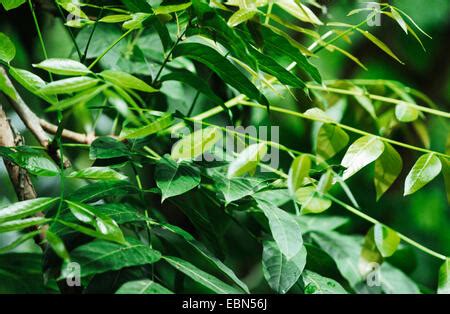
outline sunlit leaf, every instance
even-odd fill
[[[442,167],[441,161],[436,155],[432,153],[427,153],[429,154],[422,155],[416,162],[406,178],[405,183],[404,196],[409,195],[414,193],[423,187],[436,177],[441,171]]]

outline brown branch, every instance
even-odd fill
[[[28,200],[37,198],[37,194],[35,190],[30,177],[26,170],[23,169],[6,159],[3,159],[10,179],[18,199],[20,201]],[[23,143],[22,137],[14,131],[1,105],[0,106],[0,146],[8,147],[12,147],[20,145]],[[45,232],[46,228],[42,226],[40,235],[35,238],[35,242],[43,249],[46,247],[42,244],[42,241],[45,237]],[[35,215],[41,217],[43,217],[42,212]]]
[[[64,129],[62,133],[62,137],[68,140],[83,144],[91,144],[96,138],[95,134],[84,134],[75,132],[70,130]],[[43,119],[40,119],[39,123],[44,130],[51,134],[56,134],[58,127],[58,126],[51,123]]]

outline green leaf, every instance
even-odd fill
[[[50,230],[48,230],[44,233],[46,234],[46,238],[51,247],[57,255],[66,261],[70,260],[70,257],[68,252],[61,238]]]
[[[303,246],[303,242],[302,233],[299,225],[291,214],[288,213],[268,202],[264,200],[256,198],[258,206],[264,214],[267,217],[272,235],[280,250],[288,260],[289,260],[298,254]]]
[[[0,1],[6,11],[11,10],[16,8],[20,6],[26,2],[26,0],[2,0]]]
[[[53,198],[43,197],[40,198],[18,202],[12,204],[7,206],[0,209],[0,223],[30,216],[40,212],[43,212],[52,207],[58,200],[58,198]]]
[[[125,180],[114,180],[109,181],[100,181],[95,183],[89,184],[76,190],[67,197],[71,200],[79,202],[94,202],[99,200],[105,197],[119,197],[132,194],[137,193],[137,189],[129,182]]]
[[[291,194],[291,195],[295,195],[296,191],[304,184],[304,179],[308,177],[311,166],[311,161],[308,155],[302,155],[297,157],[293,161],[289,170],[287,182],[288,188]]]
[[[119,23],[124,22],[131,19],[132,18],[130,15],[126,14],[119,14],[115,15],[109,15],[104,17],[99,20],[99,22],[106,23]]]
[[[60,170],[58,166],[52,161],[44,151],[40,150],[33,149],[25,146],[20,146],[12,148],[4,147],[0,147],[0,155],[16,164],[20,167],[25,169],[32,174],[39,176],[55,176],[59,175]]]
[[[419,111],[418,110],[403,102],[400,103],[395,106],[395,115],[398,120],[402,122],[412,122],[418,119],[419,115]]]
[[[303,292],[306,294],[347,294],[347,292],[339,283],[334,280],[320,275],[314,272],[307,270],[305,270],[302,275],[302,279],[305,287]]]
[[[232,15],[228,20],[228,26],[233,27],[235,27],[242,23],[243,23],[253,18],[258,12],[256,9],[248,8],[241,8]]]
[[[172,292],[166,288],[155,282],[148,279],[143,279],[141,280],[132,281],[124,284],[116,291],[116,294],[135,294],[133,295],[140,294],[172,294]]]
[[[437,176],[438,176],[442,168],[442,165],[439,158],[435,155],[433,153],[429,153],[421,156],[414,165],[409,173],[406,178],[405,183],[404,196],[409,195],[414,193],[423,187],[431,181]]]
[[[394,19],[400,26],[404,31],[407,35],[408,33],[408,26],[404,19],[403,18],[400,14],[394,7],[390,7],[391,12],[392,16]]]
[[[57,81],[52,82],[47,84],[40,89],[39,92],[44,95],[67,94],[80,91],[91,88],[97,85],[100,80],[89,77],[84,76],[82,77],[74,77]]]
[[[384,261],[383,257],[377,247],[374,237],[374,227],[371,227],[364,239],[364,242],[362,246],[361,251],[358,267],[361,275],[367,280],[373,273]]]
[[[388,263],[383,263],[380,268],[380,273],[379,275],[380,279],[381,287],[384,293],[391,294],[420,294],[420,290],[416,283],[413,281],[401,271],[399,269],[395,268]]]
[[[42,88],[46,86],[47,83],[38,76],[33,73],[26,70],[10,67],[9,70],[10,75],[21,85],[26,89],[32,93],[36,94],[44,99],[50,103],[57,101],[54,96],[50,96],[42,95],[38,93]]]
[[[443,172],[445,186],[448,203],[450,204],[450,161],[445,158],[441,158],[442,168],[442,174]]]
[[[89,153],[89,157],[91,160],[98,159],[106,159],[124,157],[130,157],[131,153],[130,149],[123,143],[111,137],[99,137],[92,143],[90,149]]]
[[[253,173],[256,169],[259,163],[266,154],[267,152],[267,146],[264,142],[259,144],[254,144],[250,145],[241,152],[239,154],[236,159],[231,162],[228,169],[227,175],[229,179],[236,177],[242,176],[248,172]]]
[[[96,208],[92,206],[67,200],[64,201],[68,204],[70,210],[75,217],[80,221],[84,223],[87,223],[95,227],[96,231],[104,236],[111,241],[119,243],[124,243],[125,241],[123,234],[119,226],[114,220],[100,212]]]
[[[292,258],[288,260],[281,252],[274,241],[265,241],[263,244],[263,252],[262,263],[264,276],[269,285],[275,292],[283,294],[287,293],[290,289],[297,281],[302,273],[306,263],[306,252],[305,246]]]
[[[222,139],[222,132],[218,128],[214,127],[210,127],[198,130],[191,133],[185,136],[173,145],[171,153],[171,157],[175,160],[191,160],[195,159],[211,149],[214,145]]]
[[[139,90],[139,91],[151,93],[157,92],[158,90],[152,87],[143,81],[139,79],[132,75],[125,72],[114,70],[105,70],[99,74],[107,81],[122,88]]]
[[[174,161],[167,156],[159,160],[155,172],[155,178],[157,186],[161,189],[162,194],[162,198],[161,202],[168,198],[185,193],[196,187],[200,184],[200,171],[195,167],[185,162],[178,163]]]
[[[357,140],[350,146],[345,155],[341,163],[343,167],[347,168],[343,174],[343,179],[345,180],[352,176],[364,167],[371,163],[380,157],[384,150],[384,143],[375,136],[368,135],[362,137]]]
[[[121,244],[100,240],[96,240],[87,244],[81,245],[71,252],[71,261],[79,263],[82,277],[93,275],[110,271],[119,270],[126,267],[146,265],[155,263],[161,258],[161,254],[157,251],[150,248],[149,246],[138,241],[133,238],[127,238],[127,244]],[[63,267],[62,273],[63,277],[67,275],[67,267]]]
[[[106,167],[91,167],[76,171],[71,173],[65,177],[93,180],[123,180],[128,177],[110,168]]]
[[[323,24],[315,14],[306,6],[296,1],[292,0],[279,0],[275,2],[273,2],[282,8],[284,10],[301,21],[310,23],[318,25],[323,25]]]
[[[0,60],[5,62],[8,63],[14,59],[16,52],[15,46],[8,36],[1,32],[0,33]],[[5,3],[2,4],[5,6]]]
[[[351,90],[358,94],[354,95],[354,97],[361,106],[370,114],[372,118],[376,120],[377,118],[374,105],[373,104],[371,99],[367,95],[367,91],[359,87],[355,86],[351,89]]]
[[[257,100],[261,104],[268,106],[268,102],[264,95],[257,89],[249,79],[228,60],[214,49],[205,45],[197,43],[181,43],[173,50],[173,56],[174,58],[182,56],[202,63],[218,75],[222,80],[236,89],[241,93],[247,96],[251,99]]]
[[[368,39],[386,53],[399,62],[399,63],[404,64],[392,51],[388,46],[379,39],[369,32],[365,30],[362,30],[358,28],[355,29]]]
[[[154,134],[169,127],[173,123],[173,119],[171,114],[167,113],[153,122],[152,122],[147,125],[140,128],[126,129],[122,130],[120,138],[123,139],[133,139],[146,137],[150,135]]]
[[[450,259],[448,258],[447,258],[443,265],[440,268],[439,273],[438,286],[437,293],[440,294],[450,294]]]
[[[331,200],[322,197],[315,187],[305,187],[297,190],[295,195],[297,202],[302,205],[301,212],[303,214],[310,214],[308,213],[316,214],[321,213],[327,210],[332,204]]]
[[[32,218],[29,218],[20,220],[16,220],[10,221],[3,223],[0,224],[0,233],[8,232],[12,231],[16,231],[20,230],[34,226],[41,225],[51,221],[51,219],[48,219],[40,217],[36,217]]]
[[[71,97],[65,99],[55,103],[46,110],[49,111],[61,111],[73,106],[81,104],[83,105],[91,100],[99,94],[108,88],[108,85],[100,85],[80,92]]]
[[[40,234],[42,232],[39,230],[31,232],[27,233],[26,233],[16,239],[10,243],[0,248],[0,255],[2,255],[16,248],[20,245],[29,240]],[[1,287],[0,289],[1,291]]]
[[[185,3],[180,4],[168,5],[163,5],[158,7],[154,9],[154,13],[157,15],[162,14],[170,14],[176,12],[185,10],[191,6],[192,4],[192,2],[190,1]]]
[[[54,74],[74,76],[80,75],[78,76],[90,74],[91,72],[86,66],[79,62],[74,60],[68,59],[55,58],[51,58],[43,61],[41,63],[32,65],[35,67],[42,69]]]
[[[377,247],[379,251],[383,257],[389,257],[394,254],[397,249],[399,245],[401,240],[397,233],[393,230],[383,225],[378,224],[374,226],[374,240]]]
[[[402,159],[399,153],[388,143],[384,143],[385,147],[383,152],[381,156],[376,160],[375,165],[375,175],[374,180],[377,198],[378,201],[383,194],[387,191],[394,182],[401,172],[403,165]]]
[[[182,259],[176,257],[170,256],[166,256],[162,258],[167,261],[171,265],[175,268],[189,277],[196,282],[216,293],[223,294],[239,294],[243,292],[223,282],[217,278],[203,271],[192,264]]]

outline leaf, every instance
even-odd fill
[[[27,1],[25,0],[2,0],[0,1],[6,11],[11,10],[16,8],[20,6]]]
[[[368,135],[362,137],[357,140],[350,146],[345,155],[341,163],[343,167],[347,168],[343,174],[343,179],[345,180],[352,176],[364,167],[371,163],[380,157],[384,150],[384,143],[375,136]]]
[[[130,149],[123,143],[114,138],[104,136],[106,137],[100,137],[95,140],[91,145],[89,153],[89,157],[91,160],[98,159],[106,159],[124,157],[129,157],[131,154]]]
[[[256,198],[258,206],[264,214],[267,217],[272,235],[278,247],[285,257],[289,260],[298,254],[303,246],[303,242],[302,233],[300,227],[297,223],[292,215],[264,200]]]
[[[403,102],[400,103],[395,106],[395,115],[398,120],[402,122],[412,122],[418,119],[419,115],[419,111],[418,110]]]
[[[351,89],[351,90],[358,94],[354,95],[354,97],[361,106],[370,114],[372,118],[376,120],[377,118],[374,106],[371,99],[367,95],[367,91],[359,87],[355,86]]]
[[[105,197],[119,197],[132,194],[137,193],[137,189],[130,182],[123,180],[114,180],[109,181],[100,181],[95,183],[89,184],[76,190],[67,197],[71,200],[79,202],[94,202],[99,200]]]
[[[0,224],[0,233],[8,232],[12,231],[16,231],[31,227],[33,226],[42,225],[52,220],[40,217],[33,217],[35,218],[30,218],[19,220],[14,220],[3,223]]]
[[[33,64],[34,67],[42,69],[54,74],[74,76],[80,75],[86,75],[92,73],[86,66],[81,63],[74,60],[68,59],[55,58],[51,58],[43,61],[38,64]]]
[[[189,277],[196,282],[216,293],[223,294],[240,294],[241,291],[225,283],[213,276],[203,271],[192,264],[186,261],[176,257],[170,256],[164,256],[163,259],[167,261],[171,265],[175,268]]]
[[[404,19],[403,18],[398,11],[393,8],[395,7],[390,7],[391,12],[392,16],[396,22],[397,22],[404,31],[407,35],[408,33],[408,26]]]
[[[387,191],[394,182],[401,172],[403,166],[403,162],[401,157],[399,153],[388,143],[384,143],[385,147],[383,152],[381,156],[376,160],[375,165],[375,175],[374,180],[377,197],[377,200],[379,200],[383,194]]]
[[[241,8],[232,15],[228,20],[228,26],[233,27],[235,27],[242,23],[247,21],[253,18],[258,12],[256,9],[246,8]]]
[[[364,242],[362,246],[361,251],[360,257],[358,265],[359,271],[362,276],[367,282],[372,274],[377,270],[384,261],[383,257],[378,249],[374,239],[374,226],[368,232],[364,239]]]
[[[347,294],[347,292],[339,283],[334,280],[320,275],[314,272],[307,270],[305,270],[302,275],[302,279],[305,287],[303,292],[306,294]]]
[[[389,257],[393,255],[397,249],[399,245],[401,240],[398,234],[393,230],[387,227],[380,224],[374,225],[374,240],[377,247],[379,251],[383,257]]]
[[[104,17],[99,20],[99,22],[106,23],[119,23],[124,22],[131,19],[131,16],[127,14],[118,14],[116,15],[109,15]]]
[[[207,151],[211,149],[218,141],[222,139],[222,132],[218,128],[214,127],[210,127],[198,130],[187,135],[178,141],[173,145],[171,153],[171,157],[175,160],[191,160],[195,159],[203,154]]]
[[[438,157],[432,153],[430,153],[421,156],[417,161],[407,176],[405,182],[404,196],[409,195],[414,193],[423,187],[435,178],[440,172],[442,168],[442,165]]]
[[[420,290],[415,282],[413,281],[401,271],[399,269],[395,268],[388,263],[383,263],[380,268],[380,281],[381,287],[384,293],[391,294],[420,294]]]
[[[73,96],[60,101],[55,103],[46,110],[49,111],[61,111],[73,106],[78,105],[84,105],[109,87],[105,84],[82,91],[78,93]]]
[[[317,192],[315,187],[305,187],[297,190],[295,195],[297,202],[302,205],[301,212],[303,214],[310,214],[308,213],[316,214],[321,213],[327,210],[332,204],[331,200],[324,198]]]
[[[116,294],[135,294],[133,295],[140,294],[171,294],[174,293],[159,284],[155,282],[148,279],[143,279],[141,280],[128,282],[122,285],[116,292]]]
[[[231,162],[228,169],[227,175],[229,179],[241,176],[248,172],[254,172],[259,163],[266,154],[267,152],[267,146],[264,142],[259,144],[254,144],[250,145],[246,148],[238,155],[236,159]]]
[[[132,238],[127,238],[128,244],[120,244],[101,240],[97,240],[80,246],[71,252],[71,261],[80,264],[81,276],[83,277],[115,270],[119,270],[126,267],[146,265],[155,263],[161,258],[161,254],[157,251],[152,249],[147,245],[143,244]],[[63,267],[62,274],[63,277],[67,276],[67,267]]]
[[[25,169],[32,174],[39,176],[55,176],[59,175],[60,170],[56,164],[43,151],[34,149],[24,146],[19,146],[12,148],[4,147],[0,147],[0,155],[7,159],[16,164],[20,167]]]
[[[185,10],[191,6],[192,4],[192,2],[190,0],[189,2],[183,3],[182,4],[166,5],[160,6],[154,9],[154,13],[157,15],[162,14],[169,14],[180,11]]]
[[[153,93],[159,91],[152,87],[143,81],[139,79],[132,75],[125,72],[114,70],[105,70],[99,74],[107,81],[113,84],[121,87],[127,89],[133,89],[138,90],[144,92]]]
[[[76,171],[71,173],[65,177],[93,180],[123,180],[128,177],[110,168],[106,167],[91,167]]]
[[[229,61],[214,49],[205,45],[197,43],[184,43],[177,45],[173,52],[173,57],[176,58],[182,56],[203,63],[214,72],[224,81],[236,89],[241,93],[247,96],[251,99],[257,100],[261,104],[268,106],[268,102],[264,95],[252,84],[250,80]]]
[[[196,187],[200,184],[200,171],[196,167],[184,162],[178,163],[167,157],[165,157],[160,159],[156,167],[155,174],[156,185],[161,189],[162,194],[162,198],[161,202],[168,198],[185,193]]]
[[[399,63],[404,64],[392,51],[388,46],[368,31],[359,29],[360,28],[356,28],[356,30],[366,37],[368,39],[386,53],[399,62]]]
[[[441,158],[442,168],[442,174],[443,172],[445,186],[448,203],[450,204],[450,161],[445,158]]]
[[[34,215],[34,214],[45,211],[53,206],[58,200],[58,198],[53,198],[44,197],[40,198],[18,202],[12,204],[7,206],[0,209],[0,224],[7,221],[14,220]]]
[[[4,62],[9,64],[14,58],[16,53],[16,51],[15,47],[13,43],[7,35],[1,32],[0,33],[0,60]],[[4,2],[3,5],[5,6]]]
[[[40,89],[39,92],[44,95],[67,94],[82,91],[96,86],[99,80],[86,76],[81,77],[74,77],[57,81],[52,82],[47,84]]]
[[[37,230],[32,232],[26,233],[15,239],[15,240],[8,244],[0,248],[0,255],[4,254],[16,248],[25,242],[31,239],[40,234],[41,231]],[[1,291],[1,287],[0,289]]]
[[[104,236],[111,241],[119,243],[124,243],[125,241],[123,234],[120,228],[116,222],[108,216],[101,213],[92,206],[67,200],[64,201],[68,204],[70,210],[75,217],[80,221],[84,223],[87,223],[95,227],[96,231]]]
[[[295,195],[296,191],[303,185],[304,179],[308,177],[311,166],[311,161],[308,155],[302,155],[295,158],[291,165],[289,170],[287,182],[288,188],[291,194],[291,195]]]
[[[301,21],[310,23],[318,25],[323,25],[323,24],[313,12],[306,6],[300,3],[293,0],[279,0],[275,2],[273,2],[282,8],[284,10]]]
[[[287,293],[290,289],[297,281],[302,273],[306,263],[306,250],[304,247],[292,258],[288,260],[285,257],[278,248],[275,242],[271,241],[265,241],[263,244],[263,252],[262,263],[264,276],[269,285],[275,292],[283,294]]]
[[[123,139],[133,139],[146,137],[153,134],[157,133],[167,128],[172,125],[173,120],[172,115],[167,113],[162,116],[156,120],[152,122],[147,125],[140,128],[126,129],[122,130],[120,138]]]
[[[438,286],[437,293],[440,294],[450,294],[450,259],[448,258],[447,258],[443,265],[440,268],[439,273]]]
[[[54,96],[50,96],[42,95],[38,93],[47,83],[38,76],[33,73],[26,70],[10,67],[9,70],[9,74],[21,85],[26,89],[32,93],[37,94],[44,99],[50,103],[57,101]]]
[[[44,233],[46,234],[46,238],[51,247],[56,254],[64,260],[66,261],[70,260],[70,257],[64,244],[64,243],[61,238],[51,231],[49,230],[48,230]]]

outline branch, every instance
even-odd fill
[[[62,133],[62,137],[69,140],[82,144],[91,144],[96,138],[97,137],[93,134],[85,134],[79,133],[69,130],[64,129]],[[58,126],[51,123],[43,119],[40,119],[39,122],[41,127],[46,131],[51,134],[56,134],[58,127]]]

